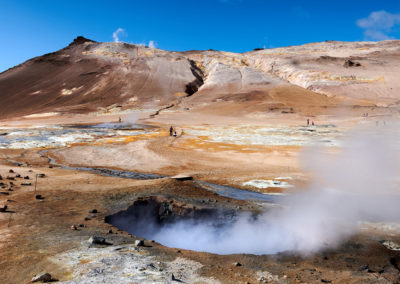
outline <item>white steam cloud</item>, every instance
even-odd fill
[[[167,246],[222,254],[239,253],[270,254],[285,251],[292,251],[307,255],[328,248],[334,248],[358,231],[361,222],[400,222],[400,196],[398,175],[400,167],[399,160],[400,140],[388,129],[377,131],[360,131],[344,140],[340,149],[324,148],[315,148],[304,151],[302,158],[305,169],[314,175],[313,181],[307,190],[298,190],[298,193],[290,196],[283,202],[283,207],[271,209],[257,218],[244,213],[232,225],[220,226],[206,222],[182,221],[162,227],[160,231],[154,232],[153,239]]]
[[[156,48],[157,44],[155,41],[151,40],[150,39],[148,46],[151,48]]]
[[[113,36],[114,42],[119,42],[119,39],[121,33],[122,35],[125,31],[123,30],[125,29],[119,28],[117,30],[113,32]]]
[[[400,14],[393,14],[383,10],[381,11],[377,11],[371,12],[368,17],[357,20],[356,24],[361,28],[365,29],[364,36],[366,40],[383,40],[394,39],[390,34],[392,30],[395,26],[400,25]]]

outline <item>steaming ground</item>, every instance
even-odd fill
[[[271,209],[256,218],[247,214],[242,214],[230,224],[223,225],[213,222],[199,222],[195,220],[183,221],[166,225],[159,230],[147,232],[145,237],[155,240],[167,246],[223,254],[241,253],[264,254],[272,254],[284,251],[293,251],[306,255],[322,250],[334,248],[341,244],[358,231],[360,222],[400,222],[400,195],[398,179],[400,140],[393,130],[397,125],[386,128],[362,129],[342,140],[342,146],[337,153],[327,152],[322,148],[305,149],[302,156],[304,167],[315,176],[310,186],[306,189],[284,199],[283,207]]]

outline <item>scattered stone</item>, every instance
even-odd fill
[[[35,197],[35,199],[39,200],[43,200],[44,198],[42,195],[38,194],[36,194]]]
[[[87,221],[91,219],[89,217],[85,217],[84,220]]]
[[[21,175],[20,174],[16,174],[16,178],[21,178]]]
[[[85,227],[85,225],[83,224],[78,224],[78,227]]]
[[[15,184],[12,182],[10,182],[10,186],[14,186]]]
[[[7,176],[7,178],[5,179],[11,180],[15,180],[15,178],[13,177]]]
[[[13,173],[15,172],[11,169],[10,168],[9,173]]]
[[[107,241],[106,240],[105,238],[96,236],[93,236],[88,240],[89,244],[93,244],[106,245],[112,245],[112,243]]]
[[[0,206],[0,212],[6,212],[8,207],[7,205],[2,205],[4,206]]]
[[[142,240],[136,240],[135,242],[135,246],[139,247],[140,246],[144,246],[144,241]]]
[[[31,178],[28,176],[24,176],[24,179],[29,180]]]
[[[33,184],[29,183],[21,183],[21,186],[30,186]]]
[[[9,192],[0,192],[0,194],[5,195],[9,195]]]
[[[47,273],[43,273],[43,274],[36,275],[32,278],[31,282],[49,282],[53,280],[51,274]]]
[[[49,165],[49,168],[53,168],[53,166],[51,165]]]
[[[389,240],[385,240],[381,241],[381,244],[387,248],[387,249],[396,251],[400,251],[400,244],[397,243]]]
[[[90,215],[89,213],[88,218],[96,218],[98,216],[91,214]]]
[[[171,278],[170,276],[171,281],[179,281],[180,283],[180,280],[175,277],[173,273],[171,273]]]
[[[0,174],[0,180],[3,180],[3,178]]]
[[[71,228],[71,230],[77,230],[77,226],[75,225],[73,225],[69,228]]]
[[[107,232],[110,234],[114,233],[113,232],[111,229]]]
[[[33,170],[29,170],[28,172],[33,172]]]
[[[44,178],[46,175],[43,173],[39,174],[38,175],[39,178]]]
[[[88,212],[90,213],[98,213],[97,209],[93,209]]]
[[[234,265],[238,267],[241,266],[242,266],[242,264],[238,262],[235,262]]]

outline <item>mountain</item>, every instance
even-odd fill
[[[239,114],[266,112],[317,114],[326,112],[333,108],[380,107],[396,107],[400,101],[400,79],[400,41],[393,40],[378,42],[344,42],[330,41],[290,47],[256,50],[241,54],[213,50],[174,52],[119,42],[100,43],[78,36],[70,45],[56,52],[33,58],[0,74],[0,119],[45,112],[82,113],[132,109],[174,109],[197,110],[227,114]]]

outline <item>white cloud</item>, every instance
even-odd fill
[[[388,36],[388,35],[381,31],[375,30],[365,30],[364,35],[365,38],[367,39],[380,41],[382,40],[386,40],[393,39],[393,37]]]
[[[118,28],[117,30],[113,32],[113,36],[114,42],[119,42],[120,33],[122,36],[125,32],[126,31],[122,28]]]
[[[377,11],[371,12],[369,16],[365,18],[360,19],[356,21],[357,26],[364,29],[364,36],[366,40],[383,40],[392,39],[393,37],[389,35],[394,27],[400,24],[400,14],[393,14],[383,10],[381,11]]]
[[[157,44],[155,41],[151,40],[150,39],[148,46],[151,48],[156,48]]]

